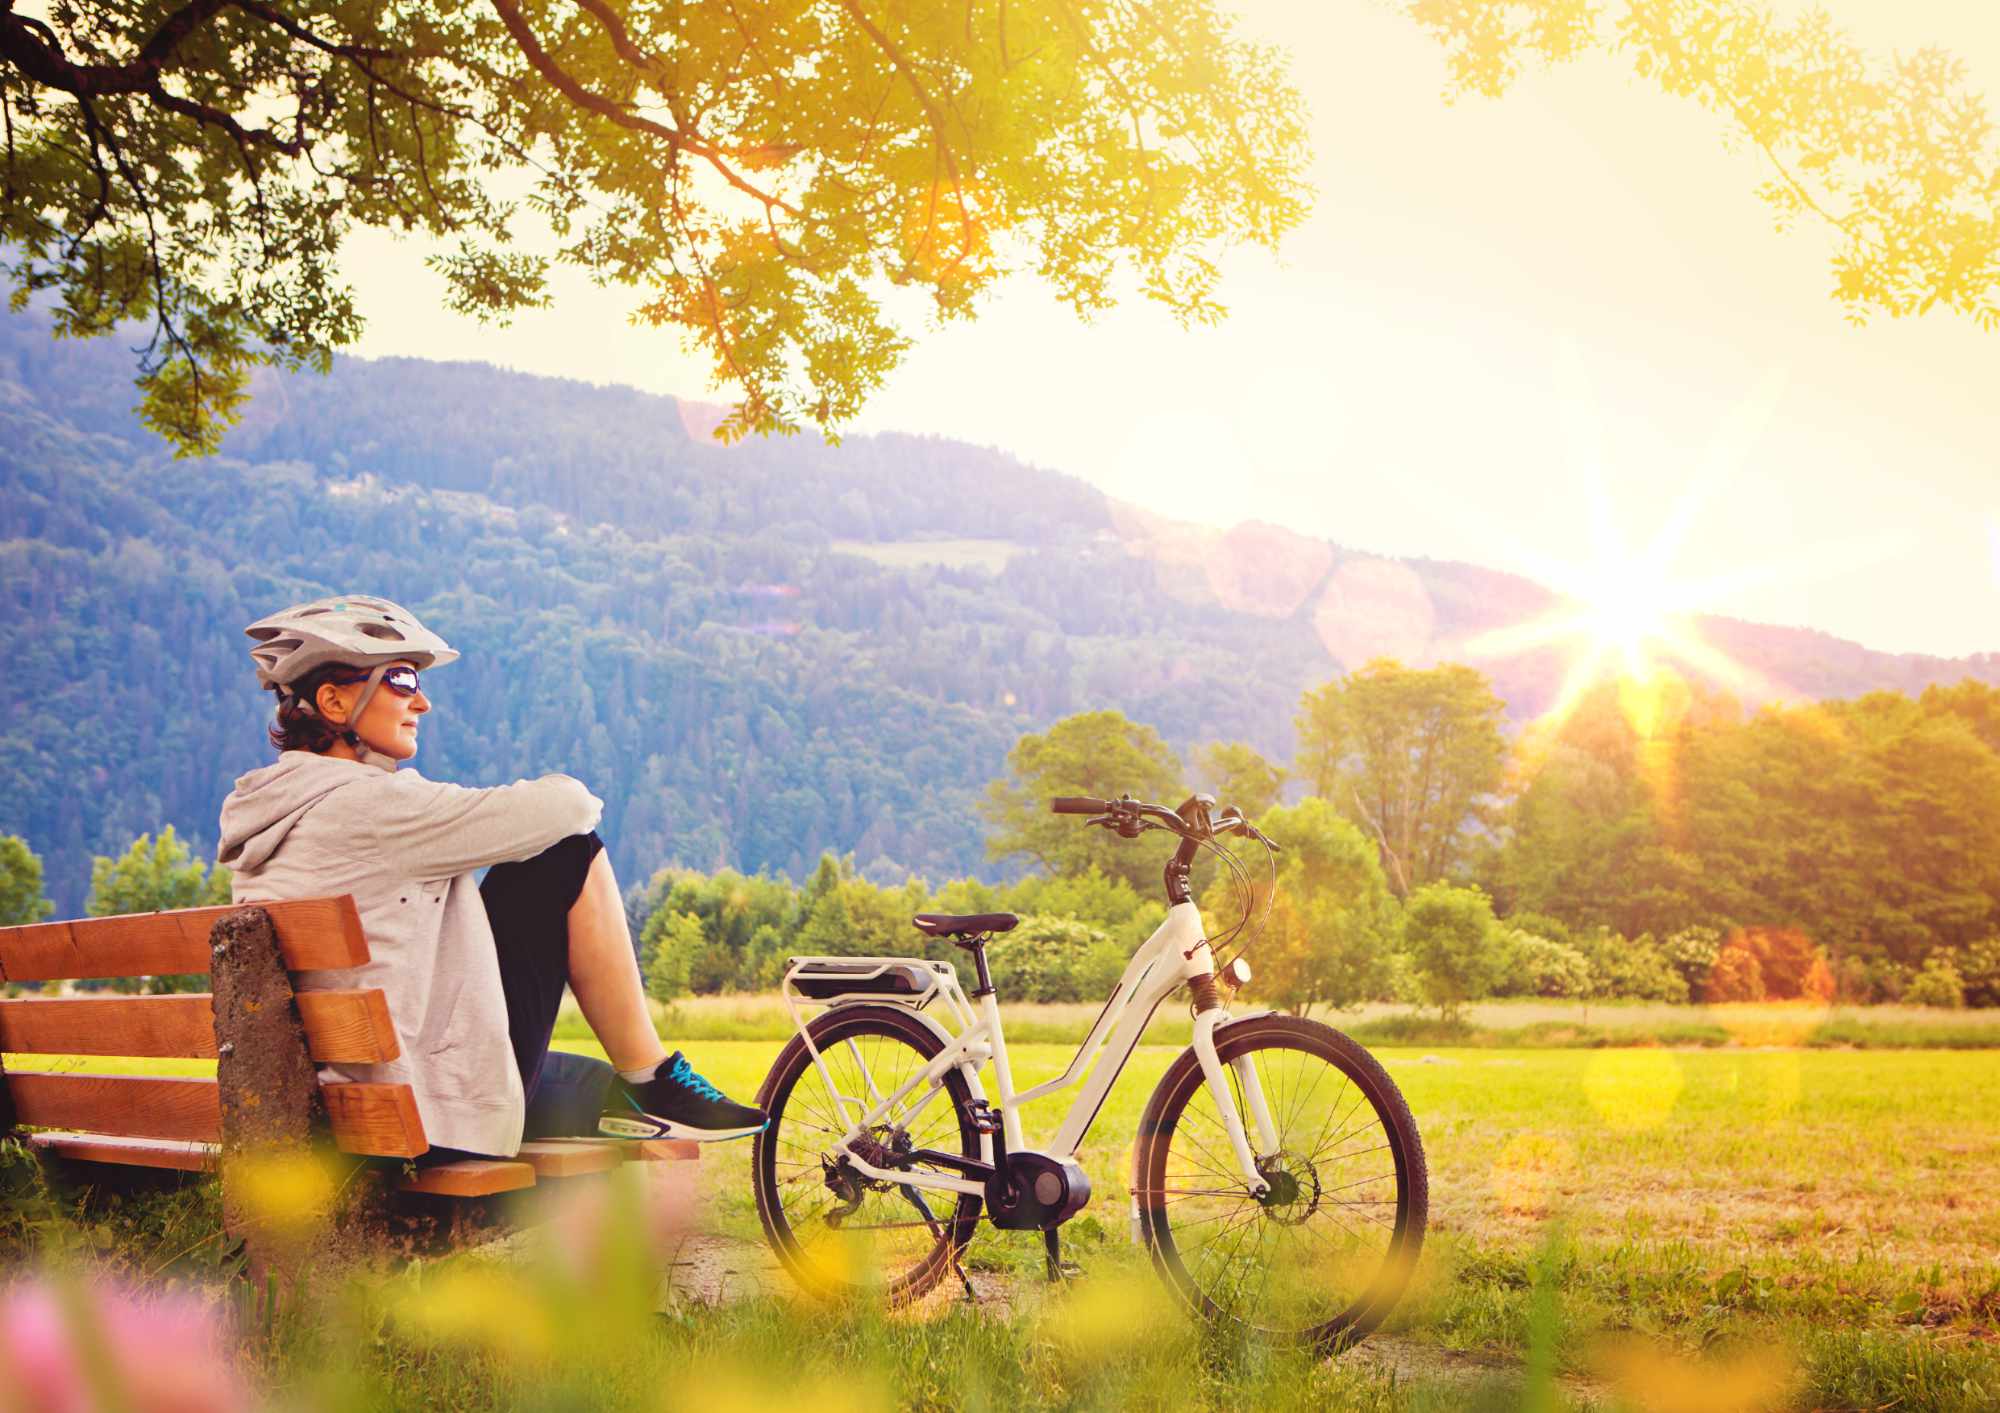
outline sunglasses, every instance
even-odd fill
[[[418,670],[410,667],[398,665],[387,669],[381,680],[381,685],[406,698],[414,695],[420,690]],[[362,672],[339,679],[339,685],[346,685],[366,681],[370,674]]]

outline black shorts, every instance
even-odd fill
[[[591,865],[604,844],[595,832],[567,837],[531,859],[491,866],[479,888],[493,933],[513,1051],[528,1105],[523,1139],[593,1135],[614,1072],[605,1061],[548,1049],[569,976],[567,914],[580,895]],[[417,1161],[429,1163],[484,1156],[435,1147]]]

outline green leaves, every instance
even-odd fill
[[[1473,831],[1488,819],[1501,785],[1506,748],[1500,729],[1504,708],[1485,677],[1470,667],[1449,664],[1429,669],[1412,669],[1385,658],[1305,694],[1296,723],[1300,742],[1298,770],[1314,794],[1331,800],[1377,839],[1390,884],[1399,896],[1426,882],[1452,875],[1467,860]]]
[[[1407,12],[1445,47],[1453,89],[1497,98],[1530,61],[1561,62],[1600,46],[1628,57],[1640,75],[1720,116],[1733,143],[1746,143],[1762,157],[1771,176],[1757,188],[1783,231],[1804,217],[1834,236],[1831,292],[1857,324],[1881,312],[1897,318],[1943,307],[1990,329],[2000,328],[2000,154],[1982,96],[1970,89],[1961,61],[1936,48],[1883,58],[1869,53],[1815,9],[1792,21],[1747,0],[1625,0],[1608,26],[1600,24],[1606,7],[1583,0],[1408,0]]]
[[[1053,874],[1075,874],[1094,866],[1107,877],[1127,880],[1144,897],[1155,891],[1162,858],[1159,848],[1146,848],[1099,829],[1085,827],[1080,817],[1051,815],[1048,800],[1062,795],[1112,799],[1124,794],[1172,808],[1184,797],[1179,763],[1154,728],[1131,722],[1117,710],[1078,713],[1055,723],[1046,733],[1022,735],[1008,754],[1009,775],[992,783],[980,810],[990,824],[986,851],[995,860],[1023,854]]]
[[[980,13],[849,0],[634,6],[542,0],[190,7],[169,27],[166,1],[123,7],[55,7],[44,25],[0,11],[0,104],[8,125],[0,231],[16,291],[58,289],[79,333],[151,321],[139,379],[146,422],[184,454],[210,452],[239,413],[251,367],[318,365],[360,333],[338,253],[351,230],[383,227],[457,242],[434,259],[450,309],[495,321],[546,301],[547,260],[511,251],[518,210],[493,192],[528,180],[526,203],[558,243],[558,258],[635,291],[635,319],[671,327],[711,359],[716,381],[739,399],[719,436],[841,425],[901,359],[910,337],[881,301],[887,285],[923,287],[939,317],[967,317],[1000,279],[1030,271],[1085,314],[1112,303],[1116,270],[1190,321],[1215,318],[1216,254],[1238,241],[1274,245],[1305,213],[1305,114],[1276,54],[1239,41],[1213,0],[1176,0],[1135,9],[1101,0],[1020,0]]]
[[[44,920],[52,915],[55,905],[43,895],[43,871],[40,859],[19,836],[11,835],[0,836],[0,926],[12,926]]]

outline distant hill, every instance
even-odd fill
[[[1018,736],[1077,710],[1111,705],[1155,726],[1177,747],[1234,738],[1286,759],[1299,693],[1373,654],[1444,658],[1470,635],[1548,611],[1553,595],[1522,579],[1455,563],[1382,560],[1262,524],[1209,533],[1112,502],[1084,482],[948,439],[894,435],[713,445],[702,408],[622,389],[419,360],[341,361],[329,377],[260,375],[245,421],[214,460],[173,462],[131,416],[130,355],[117,341],[54,342],[38,317],[0,317],[0,702],[0,832],[21,833],[44,858],[62,916],[80,912],[91,859],[163,824],[212,847],[217,809],[234,776],[270,758],[260,734],[271,700],[253,687],[241,626],[290,601],[342,589],[382,593],[412,606],[466,654],[426,683],[438,701],[417,766],[434,777],[485,785],[556,768],[580,775],[605,798],[614,862],[629,882],[668,862],[805,872],[823,849],[852,853],[871,876],[990,874],[974,805]],[[1788,694],[1834,696],[2000,674],[1993,655],[1959,662],[1877,653],[1815,633],[1714,620],[1704,631]],[[1484,664],[1518,720],[1547,708],[1568,664],[1551,650]]]

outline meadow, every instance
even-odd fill
[[[1329,1365],[1202,1334],[1170,1304],[1128,1236],[1127,1172],[1138,1112],[1177,1047],[1148,1043],[1135,1056],[1080,1156],[1097,1192],[1065,1237],[1086,1276],[1071,1289],[1044,1286],[1034,1237],[982,1231],[966,1256],[981,1298],[971,1306],[946,1288],[903,1316],[809,1308],[775,1275],[752,1280],[723,1304],[677,1301],[611,1356],[523,1365],[500,1336],[527,1318],[560,1347],[580,1299],[510,1284],[474,1299],[440,1342],[390,1318],[339,1363],[360,1379],[339,1402],[393,1406],[417,1393],[426,1406],[675,1406],[675,1395],[647,1381],[697,1363],[714,1375],[715,1407],[1322,1407],[1359,1409],[1493,1407],[1986,1409],[2000,1402],[2000,1060],[1983,1051],[1774,1048],[1386,1048],[1379,1052],[1420,1121],[1432,1173],[1431,1229],[1414,1287],[1379,1336]],[[705,1151],[698,1226],[751,1269],[763,1265],[744,1144]],[[82,1215],[94,1244],[159,1269],[164,1248],[201,1229],[198,1214],[163,1236],[159,1204],[213,1202],[196,1192]],[[333,1336],[323,1330],[274,1335],[258,1359],[260,1376],[314,1403]],[[753,1093],[779,1046],[775,1040],[689,1040],[696,1065],[731,1093]],[[1023,1085],[1057,1074],[1070,1048],[1038,1041],[1014,1047]],[[477,1253],[402,1274],[451,1304],[452,1270],[491,1267]],[[1052,1128],[1064,1104],[1054,1095],[1029,1109],[1029,1137]]]

